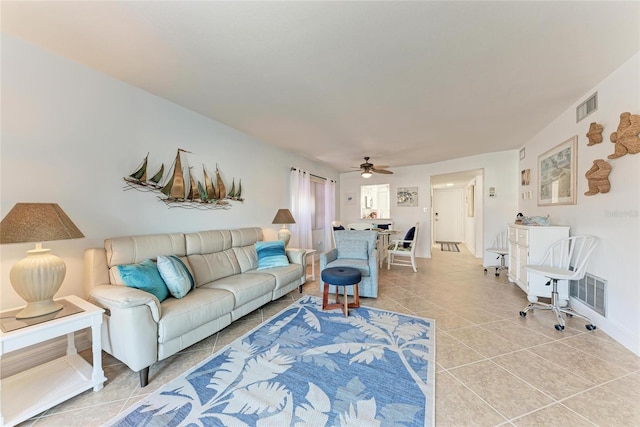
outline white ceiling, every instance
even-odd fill
[[[640,49],[640,2],[548,1],[392,2],[309,2],[77,1],[2,1],[2,30],[243,131],[264,142],[286,148],[345,172],[363,162],[363,156],[371,156],[371,162],[392,167],[435,162],[487,152],[517,149]]]

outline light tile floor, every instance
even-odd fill
[[[475,259],[463,248],[461,253],[445,252],[434,246],[432,259],[419,259],[417,273],[405,267],[382,268],[379,277],[379,295],[377,299],[363,298],[361,304],[436,319],[436,426],[640,426],[640,359],[601,331],[587,332],[582,321],[569,319],[566,329],[560,333],[553,328],[555,321],[550,312],[530,312],[525,319],[517,314],[527,303],[525,295],[517,286],[508,282],[504,271],[498,279],[491,272],[484,275],[480,260]],[[104,423],[165,383],[201,361],[281,310],[302,295],[321,295],[318,281],[306,283],[302,294],[295,291],[246,316],[213,336],[151,367],[149,386],[140,389],[137,375],[109,355],[102,353],[107,383],[101,392],[88,391],[47,411],[22,425],[53,426],[96,426]]]

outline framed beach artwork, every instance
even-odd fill
[[[398,187],[397,192],[397,207],[418,207],[418,187]]]
[[[538,206],[563,205],[567,205],[576,204],[577,135],[576,135],[544,153],[538,157]]]

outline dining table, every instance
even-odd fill
[[[400,232],[400,230],[375,228],[372,230],[377,232],[378,247],[377,249],[378,253],[379,267],[382,268],[384,260],[387,258],[388,247],[390,243],[390,236],[396,234]]]

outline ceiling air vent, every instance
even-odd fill
[[[579,105],[576,109],[576,122],[578,122],[593,112],[597,110],[598,104],[597,91],[585,101]]]

